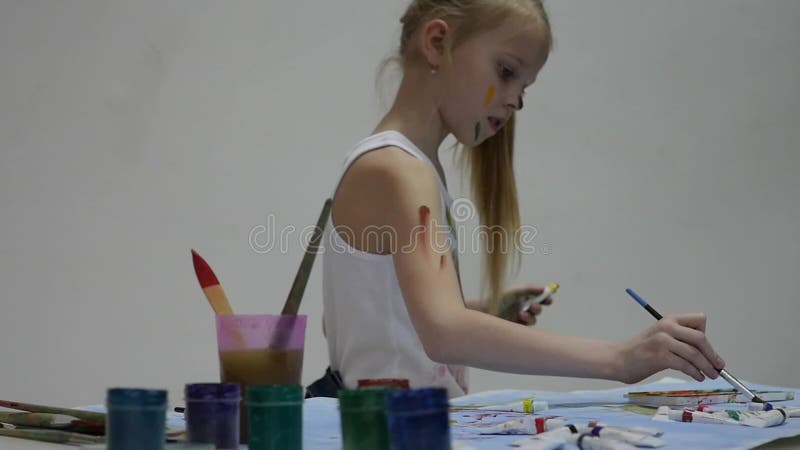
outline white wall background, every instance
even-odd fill
[[[260,254],[249,248],[248,233],[273,213],[278,227],[312,225],[349,148],[371,131],[383,110],[374,87],[376,66],[395,47],[404,1],[99,1],[0,0],[0,398],[68,405],[102,402],[107,386],[169,387],[172,402],[180,403],[183,383],[216,379],[218,370],[212,314],[193,273],[189,250],[196,247],[217,272],[237,312],[278,313],[304,251],[295,233],[286,252]],[[549,1],[557,48],[529,96],[518,131],[518,175],[524,223],[538,227],[537,254],[526,256],[517,282],[561,282],[557,303],[541,318],[543,328],[609,339],[626,339],[653,321],[623,293],[626,286],[636,289],[664,313],[703,311],[709,314],[709,335],[737,377],[762,383],[800,387],[797,343],[800,312],[800,90],[800,2],[793,0]],[[328,358],[320,327],[320,271],[314,270],[301,311],[311,315],[304,377],[306,384],[322,373]],[[507,375],[473,370],[472,391],[511,387],[570,389],[615,386],[611,382]],[[479,257],[461,256],[467,294],[477,295]],[[452,192],[462,195],[457,172],[449,170]]]

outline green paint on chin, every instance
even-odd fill
[[[479,141],[478,140],[480,136],[481,129],[481,125],[480,122],[477,122],[475,126],[475,141]]]

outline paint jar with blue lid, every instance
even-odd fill
[[[277,385],[255,386],[251,385],[246,387],[246,403],[248,418],[248,450],[302,450],[302,423],[303,389],[301,385]]]
[[[106,437],[108,450],[163,450],[165,443],[165,430],[167,399],[167,392],[163,390],[112,388],[107,391],[106,405],[107,409],[107,424]]]
[[[385,407],[391,450],[451,450],[451,445],[448,396],[445,388],[425,388],[412,390],[393,390],[386,393]]]
[[[236,383],[196,383],[185,385],[185,392],[186,409],[185,413],[187,436],[189,443],[213,443],[217,449],[239,449],[239,432],[241,393],[240,385]]]
[[[386,393],[394,389],[386,388],[368,388],[370,389],[346,390],[340,390],[338,394],[343,446],[343,450],[389,450],[389,442],[385,411],[385,399]]]

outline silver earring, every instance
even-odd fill
[[[437,69],[436,67],[432,67],[430,72],[432,76],[437,74]]]

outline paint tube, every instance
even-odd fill
[[[599,437],[595,436],[590,433],[583,433],[579,434],[572,434],[566,437],[567,443],[577,445],[580,450],[634,450],[637,448],[630,444],[620,441],[612,439]]]
[[[566,442],[566,439],[541,438],[543,439],[522,441],[518,444],[514,445],[520,450],[554,450],[561,449]]]
[[[667,422],[671,421],[669,417],[669,413],[670,409],[669,406],[660,406],[654,415],[651,420],[658,421]]]
[[[777,426],[783,424],[787,417],[787,413],[780,409],[769,411],[747,411],[729,410],[722,412],[703,412],[687,409],[683,410],[667,410],[668,420],[674,421],[716,424],[732,424],[763,428]],[[656,415],[664,415],[660,407]],[[655,416],[653,420],[659,420]]]
[[[792,418],[800,417],[800,407],[794,406],[776,406],[770,403],[763,403],[753,402],[748,405],[748,409],[751,411],[769,411],[774,410],[781,409],[785,411],[788,417],[794,417]]]
[[[778,407],[774,409],[779,409],[785,411],[788,417],[796,418],[800,417],[800,407]]]
[[[689,410],[688,409],[682,410],[670,410],[668,412],[668,419],[672,421],[701,423],[712,424],[739,424],[739,422],[729,417],[711,413]]]
[[[567,443],[566,438],[572,434],[576,434],[580,431],[573,425],[567,424],[562,427],[539,434],[514,442],[512,445],[527,450],[542,450],[554,448],[560,448],[560,446]],[[553,443],[557,443],[556,447],[551,447]]]
[[[566,421],[561,418],[552,418],[525,416],[481,429],[480,434],[519,434],[534,435],[543,433],[566,426]]]
[[[743,425],[754,427],[763,428],[782,425],[787,420],[787,413],[781,409],[774,409],[769,411],[747,411],[729,410],[724,413],[733,419],[736,420]]]
[[[665,442],[661,439],[648,435],[624,431],[621,428],[597,426],[595,427],[582,427],[578,429],[582,432],[597,437],[624,442],[635,446],[642,447],[655,448],[664,446]]]
[[[638,426],[630,427],[617,426],[609,425],[601,422],[591,421],[588,424],[589,427],[602,427],[615,429],[628,432],[646,435],[654,437],[659,437],[665,433],[657,428],[651,427]]]
[[[482,407],[477,409],[485,410],[509,412],[538,413],[548,409],[548,403],[545,401],[534,401],[531,397],[520,401],[516,401],[503,404],[493,405]]]
[[[777,408],[775,406],[768,402],[750,402],[752,403],[748,403],[748,410],[753,411],[769,411]]]

